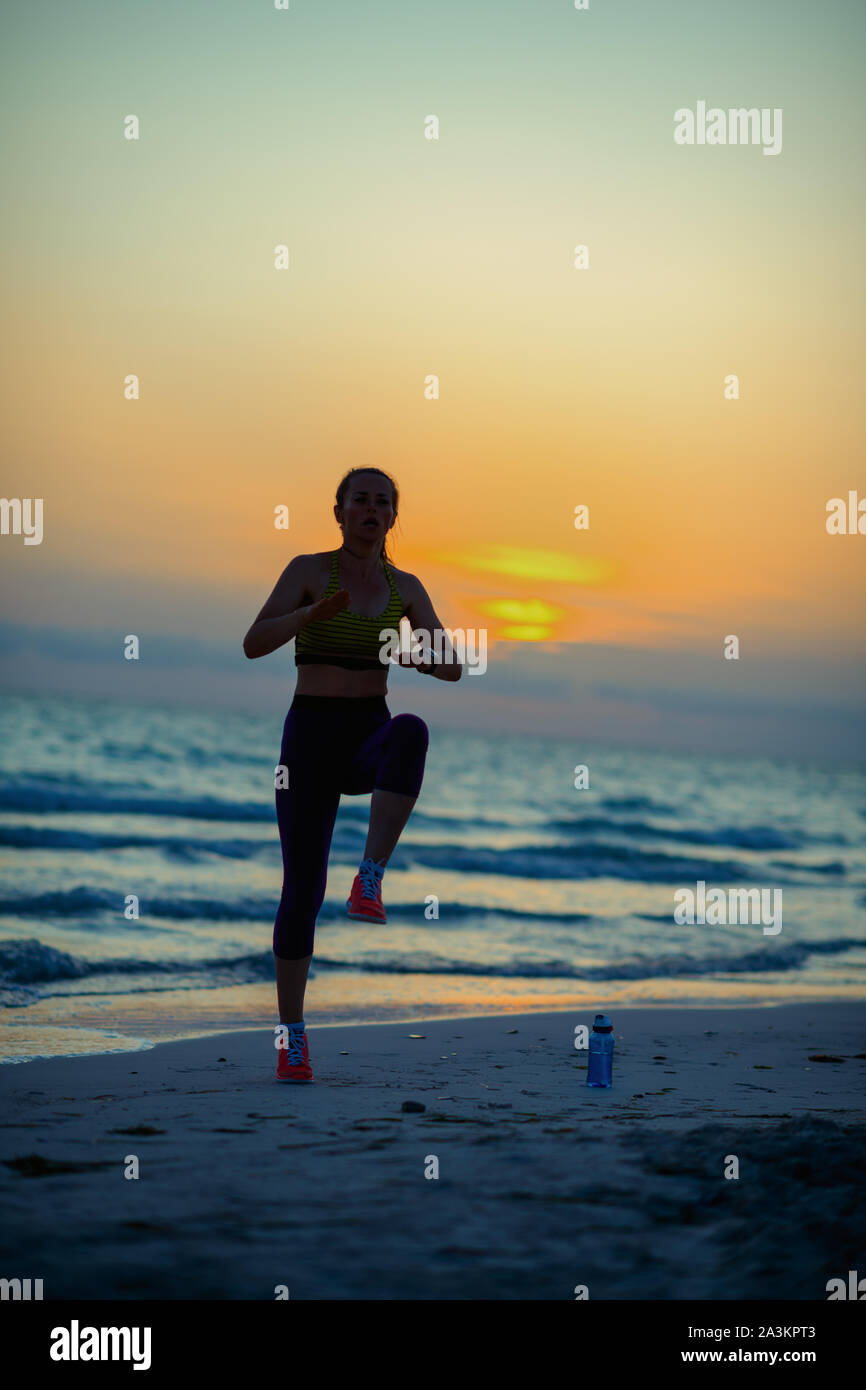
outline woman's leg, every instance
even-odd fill
[[[369,857],[383,864],[387,864],[418,797],[400,794],[376,787],[372,794],[369,828],[364,853],[365,858]]]
[[[339,801],[339,792],[323,793],[291,786],[276,792],[284,875],[282,892],[275,922],[273,940],[280,1022],[302,1022],[305,989],[312,953],[316,919],[325,896],[329,849]]]
[[[371,734],[359,749],[354,761],[353,775],[365,783],[363,790],[372,790],[370,820],[364,856],[383,864],[387,862],[397,843],[420,792],[429,738],[428,728],[423,720],[411,714],[402,714],[389,719]]]
[[[305,989],[312,952],[316,919],[324,899],[330,846],[340,795],[329,774],[328,762],[311,720],[298,721],[297,710],[287,718],[280,761],[288,770],[288,786],[275,791],[284,872],[282,892],[274,927],[273,940],[280,1021],[285,1023],[302,1022]]]
[[[275,954],[276,983],[280,1023],[298,1023],[304,1020],[304,999],[311,954],[296,961],[282,959]]]

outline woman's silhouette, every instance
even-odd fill
[[[263,657],[295,637],[298,674],[295,695],[284,725],[276,801],[285,876],[273,937],[280,1022],[287,1026],[287,1040],[279,1055],[277,1078],[289,1081],[312,1081],[303,1010],[317,914],[324,898],[331,838],[341,794],[372,793],[367,845],[347,903],[350,918],[381,923],[386,921],[380,890],[384,870],[420,792],[429,734],[425,722],[410,713],[391,717],[386,702],[388,660],[381,655],[387,636],[406,615],[414,632],[434,634],[443,630],[425,588],[415,576],[392,567],[385,543],[397,516],[398,490],[390,476],[379,469],[351,469],[338,485],[334,513],[343,535],[339,550],[297,556],[289,563],[243,640],[247,657]],[[414,668],[443,680],[458,680],[463,671],[446,637],[439,662],[432,659]]]

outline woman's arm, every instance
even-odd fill
[[[245,655],[251,659],[267,655],[292,639],[308,622],[330,618],[351,600],[347,590],[341,590],[327,598],[305,605],[304,601],[310,592],[310,583],[314,582],[315,556],[304,555],[295,557],[286,568],[244,638],[243,647]]]
[[[406,574],[404,581],[407,602],[406,615],[414,633],[429,634],[430,639],[436,646],[436,632],[442,632],[443,636],[441,648],[443,660],[437,662],[432,652],[430,663],[416,667],[421,673],[431,675],[439,679],[454,682],[461,678],[463,668],[456,656],[445,629],[437,615],[426,589],[416,576]]]

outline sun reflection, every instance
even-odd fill
[[[517,578],[541,580],[553,583],[573,583],[585,586],[599,584],[609,577],[612,568],[608,562],[563,552],[527,549],[505,546],[488,545],[475,547],[468,552],[439,554],[436,558],[441,562],[465,569],[504,574]]]
[[[513,625],[503,628],[498,635],[504,639],[524,641],[543,641],[552,639],[552,629],[543,625]]]
[[[537,598],[527,599],[508,598],[510,599],[492,599],[483,601],[478,605],[484,612],[508,622],[524,625],[549,625],[564,615],[564,609]]]
[[[495,636],[506,639],[520,641],[549,641],[554,635],[552,625],[565,615],[566,610],[540,599],[499,598],[483,601],[478,605],[482,612],[503,621],[506,625]]]

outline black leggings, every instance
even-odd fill
[[[288,787],[278,787],[275,795],[285,877],[273,933],[273,950],[280,959],[297,960],[312,954],[316,917],[324,900],[330,844],[341,794],[357,795],[381,789],[416,797],[421,789],[429,733],[424,721],[410,713],[391,717],[384,696],[353,698],[295,695],[285,722],[279,762],[288,769]]]

